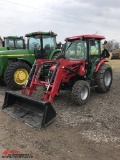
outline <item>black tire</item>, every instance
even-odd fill
[[[110,66],[110,65],[103,63],[100,67],[98,71],[95,75],[95,79],[97,84],[96,91],[103,93],[104,93],[110,90],[112,82],[112,70]]]
[[[78,81],[77,80],[73,86],[71,96],[72,100],[75,104],[80,106],[85,104],[85,102],[86,104],[88,100],[90,95],[90,86],[88,82],[87,81],[79,80]]]
[[[0,86],[6,86],[6,84],[4,80],[4,79],[1,78],[0,81]]]
[[[55,54],[52,58],[52,60],[58,60],[65,57],[64,56],[61,52],[59,52]]]
[[[13,90],[18,90],[22,89],[22,88],[24,84],[20,83],[21,84],[17,84],[14,80],[14,75],[16,71],[20,69],[24,69],[28,75],[30,71],[30,69],[31,69],[29,65],[24,62],[14,62],[10,64],[5,71],[4,75],[4,79],[7,86]]]

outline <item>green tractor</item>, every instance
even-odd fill
[[[34,32],[32,33],[26,34],[25,37],[27,37],[27,49],[10,50],[0,51],[0,76],[1,80],[4,80],[6,85],[13,90],[17,90],[21,89],[26,82],[28,78],[29,73],[34,62],[36,58],[43,59],[58,59],[63,56],[62,55],[60,48],[58,49],[57,50],[56,36],[58,35],[52,32]]]
[[[23,37],[21,36],[17,37],[19,36],[7,36],[9,37],[4,37],[4,40],[2,40],[1,36],[0,39],[0,51],[9,50],[24,49],[25,49],[25,41]]]
[[[0,38],[0,48],[4,47],[3,46],[3,41],[1,37]]]

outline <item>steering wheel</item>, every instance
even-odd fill
[[[32,42],[34,43],[32,43],[34,46],[34,48],[41,49],[41,45],[40,47],[39,43]]]

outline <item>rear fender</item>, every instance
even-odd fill
[[[49,59],[51,60],[53,56],[57,53],[61,51],[62,50],[58,50],[54,49],[54,51],[53,49],[48,58]]]
[[[104,62],[108,62],[108,58],[103,58],[105,59],[101,59],[99,63],[97,65],[95,71],[96,73],[98,71],[100,67]]]
[[[8,60],[8,64],[16,62],[23,62],[27,64],[31,67],[32,67],[32,63],[31,62],[26,60],[22,58],[13,58],[15,59],[10,59]]]
[[[20,58],[16,59],[21,62],[24,62],[27,63],[31,68],[33,63],[30,62],[30,61]]]

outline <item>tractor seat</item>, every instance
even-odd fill
[[[46,44],[44,48],[45,51],[48,52],[52,49],[51,48],[49,44]]]
[[[46,44],[44,48],[45,53],[44,54],[44,58],[45,58],[49,57],[50,53],[51,53],[52,49],[49,44]]]

